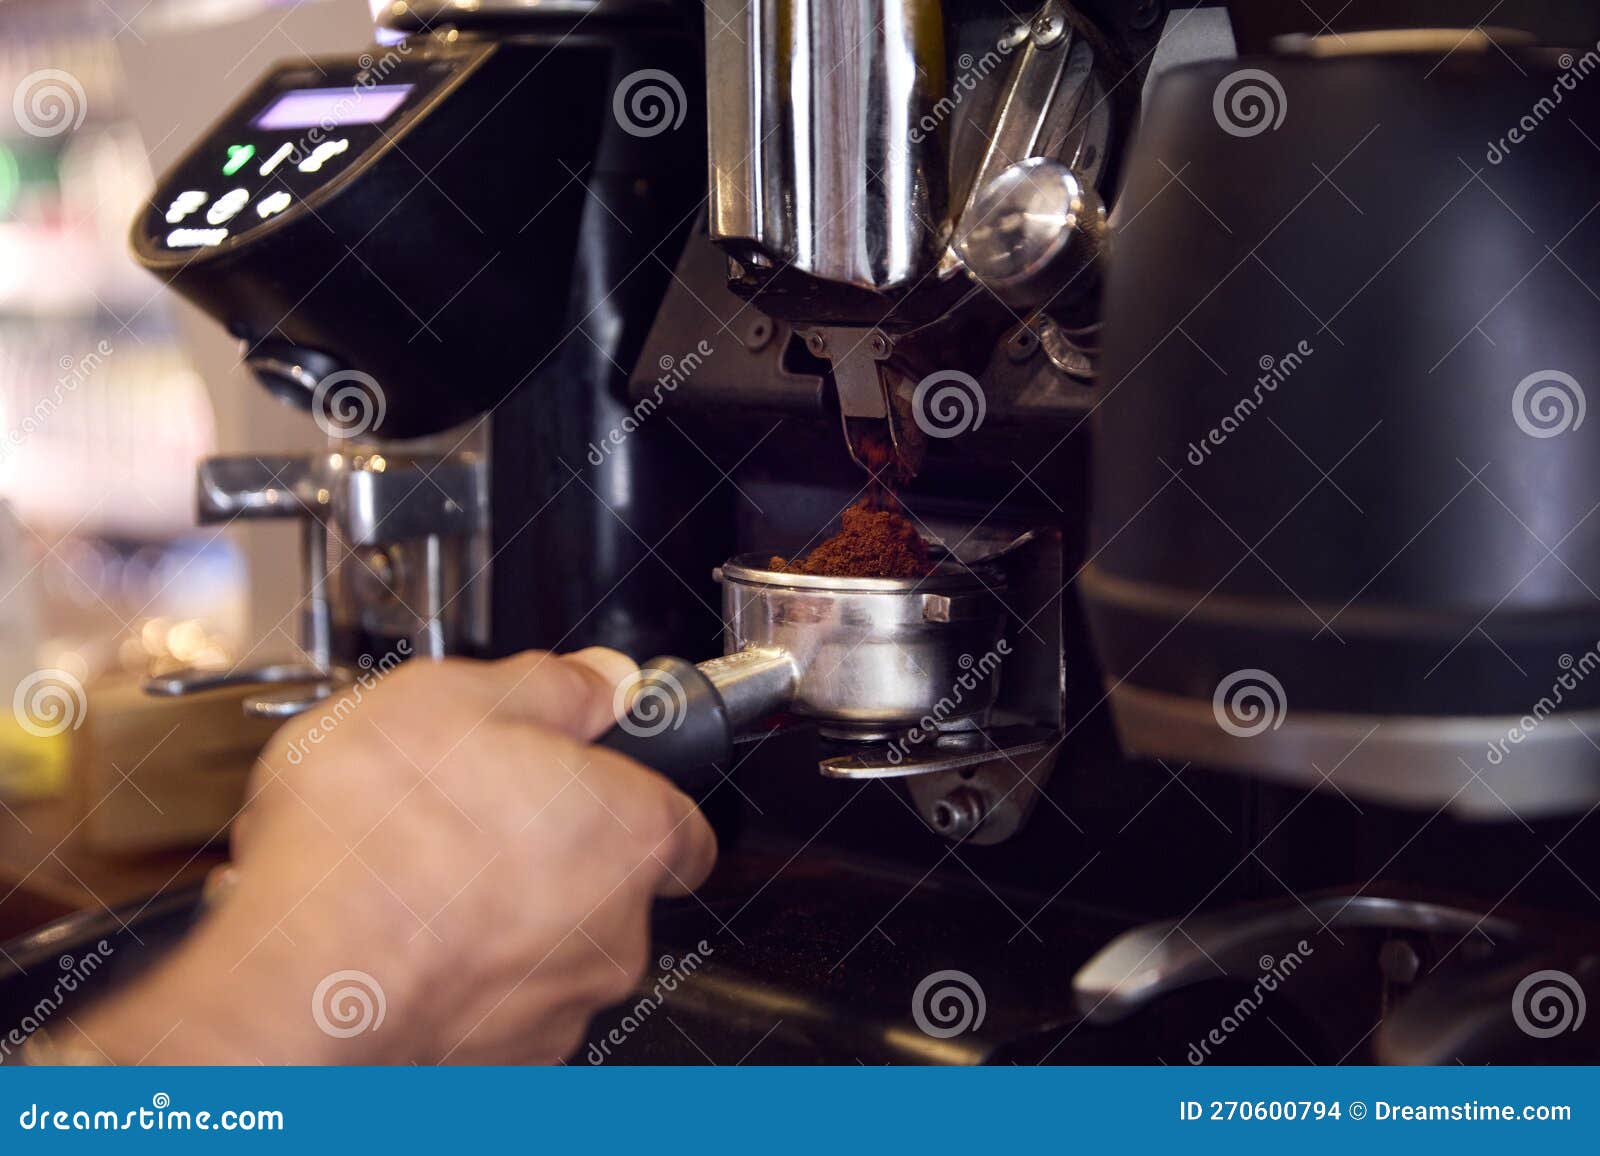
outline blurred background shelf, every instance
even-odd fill
[[[250,77],[276,59],[364,46],[372,28],[363,0],[8,0],[0,6],[0,942],[67,910],[102,907],[192,881],[220,860],[226,821],[236,810],[251,759],[273,727],[242,718],[236,696],[176,704],[141,697],[137,678],[175,665],[225,666],[293,653],[299,583],[292,528],[261,528],[249,535],[194,525],[194,467],[198,458],[232,450],[309,450],[317,431],[246,379],[236,343],[136,266],[128,252],[128,226],[151,193],[155,173],[171,163]]]

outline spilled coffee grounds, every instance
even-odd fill
[[[774,556],[769,564],[774,571],[838,577],[912,578],[927,576],[934,569],[928,546],[910,520],[893,509],[875,508],[866,501],[844,510],[840,532],[819,544],[802,559],[791,561]]]

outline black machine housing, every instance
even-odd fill
[[[293,395],[305,392],[284,370],[311,360],[313,376],[355,370],[375,383],[376,436],[411,437],[445,429],[504,400],[551,351],[560,336],[585,189],[576,176],[594,163],[599,119],[608,109],[609,50],[604,43],[578,36],[559,45],[538,38],[500,41],[420,37],[353,56],[281,63],[265,74],[163,178],[132,232],[133,251],[140,262],[244,341],[247,359],[265,366],[268,385]],[[180,218],[186,194],[204,194],[205,200]],[[229,196],[239,209],[225,220],[216,209]]]

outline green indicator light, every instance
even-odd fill
[[[20,166],[13,151],[4,144],[0,142],[0,220],[7,218],[19,192],[21,181]]]
[[[224,175],[231,176],[240,170],[255,155],[256,151],[254,144],[234,144],[228,146],[228,159],[223,168]]]

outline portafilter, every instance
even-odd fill
[[[770,569],[770,555],[748,554],[733,558],[713,572],[723,589],[724,656],[697,664],[666,655],[644,662],[637,677],[620,688],[622,721],[599,741],[666,774],[693,796],[721,780],[711,765],[729,759],[736,735],[780,710],[817,722],[830,738],[880,740],[912,726],[957,684],[979,684],[941,725],[952,730],[981,723],[998,690],[997,671],[974,660],[997,645],[1005,626],[1004,572],[991,562],[941,561],[929,576],[918,578],[838,578]]]

